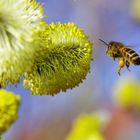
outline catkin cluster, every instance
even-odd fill
[[[9,84],[16,84],[20,81],[20,77],[24,75],[24,87],[31,90],[32,94],[37,94],[41,95],[45,94],[54,95],[61,91],[65,91],[72,88],[78,86],[85,79],[88,72],[90,68],[92,45],[90,41],[82,29],[78,28],[74,23],[66,23],[62,24],[58,22],[58,23],[47,24],[43,19],[45,15],[43,12],[42,4],[33,0],[19,0],[18,2],[15,0],[1,0],[0,3],[0,42],[0,67],[1,65],[0,74],[0,86],[5,87]]]

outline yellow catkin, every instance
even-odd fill
[[[75,121],[71,131],[70,132],[66,138],[66,140],[105,140],[103,136],[102,131],[105,127],[105,126],[108,122],[109,120],[109,116],[107,112],[106,113],[104,112],[96,112],[98,113],[88,114],[83,114],[78,117]]]
[[[33,42],[34,38],[33,37],[34,31],[40,28],[40,23],[42,19],[44,16],[43,11],[42,4],[38,2],[35,1],[37,0],[18,0],[18,3],[17,0],[0,0],[0,67],[1,65],[0,72],[0,84],[1,86],[5,86],[8,84],[15,84],[19,82],[20,80],[20,76],[25,72],[30,69],[31,65],[32,65],[32,61],[34,54],[36,46],[35,43],[33,46]]]
[[[136,21],[140,22],[140,0],[132,0],[131,3],[130,7],[132,16]]]
[[[6,130],[7,132],[7,130],[11,125],[13,123],[17,120],[18,116],[18,110],[20,103],[20,97],[19,95],[15,95],[14,93],[6,91],[7,90],[0,90],[0,137]]]
[[[126,80],[119,80],[113,89],[114,93],[114,96],[113,97],[115,102],[119,107],[124,108],[128,108],[140,110],[140,85],[139,87],[140,83],[136,80],[135,80],[132,78],[122,78]]]
[[[35,57],[34,64],[31,71],[27,72],[24,76],[24,87],[30,90],[31,90],[32,94],[41,95],[54,95],[60,92],[60,91],[64,91],[64,93],[67,89],[71,89],[79,85],[85,79],[88,72],[89,72],[90,66],[92,47],[92,45],[90,41],[82,29],[78,28],[74,23],[68,23],[62,24],[58,22],[57,24],[51,23],[53,24],[48,25],[43,29],[38,32],[39,39],[40,43],[40,50],[36,53]]]

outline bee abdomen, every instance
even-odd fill
[[[132,58],[132,63],[135,65],[140,65],[140,57],[138,55]]]
[[[130,61],[135,65],[140,65],[140,58],[138,54],[133,50],[131,50],[127,52],[130,53]]]
[[[122,50],[122,53],[126,60],[130,62],[135,65],[140,65],[140,58],[138,54],[133,50],[129,48],[126,48]]]

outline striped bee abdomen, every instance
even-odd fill
[[[140,56],[133,50],[129,48],[124,48],[126,47],[122,48],[122,56],[129,62],[135,65],[140,65]]]

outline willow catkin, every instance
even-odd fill
[[[88,38],[84,33],[82,29],[78,28],[74,23],[67,23],[63,24],[59,23],[55,24],[53,23],[49,25],[46,25],[46,28],[42,30],[38,33],[40,44],[40,49],[37,53],[34,62],[34,64],[31,71],[28,71],[24,76],[24,84],[25,88],[30,89],[33,95],[34,94],[38,94],[42,95],[45,94],[50,95],[54,95],[60,92],[60,91],[64,91],[64,92],[68,89],[70,89],[79,85],[85,79],[88,72],[89,72],[90,66],[92,48],[92,44]]]
[[[33,43],[33,36],[34,30],[39,28],[41,19],[43,18],[43,10],[42,5],[34,0],[4,0],[0,0],[0,67],[1,65],[0,72],[0,82],[1,86],[5,86],[8,84],[14,84],[19,82],[21,74],[22,74],[26,71],[29,70],[32,63],[32,59],[34,55],[35,47],[36,49],[35,44],[33,47],[31,43],[32,41]]]
[[[19,95],[15,95],[14,93],[6,91],[7,90],[0,90],[0,137],[6,130],[7,132],[7,130],[11,125],[13,123],[18,119],[18,110],[20,103],[20,97]]]

